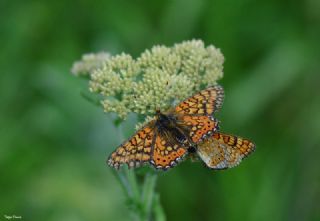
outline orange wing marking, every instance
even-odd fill
[[[175,112],[176,112],[180,114],[193,115],[210,115],[220,109],[223,103],[224,95],[224,91],[222,87],[223,86],[217,85],[216,86],[210,87],[206,89],[201,91],[193,96],[188,98],[175,107]]]
[[[179,121],[178,122],[182,127],[187,128],[188,128],[189,134],[188,134],[192,141],[192,142],[197,143],[201,142],[204,139],[211,135],[219,129],[219,121],[214,118],[210,116],[201,116],[183,115]]]

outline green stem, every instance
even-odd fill
[[[142,210],[143,220],[149,220],[151,213],[151,212],[153,201],[155,190],[157,176],[154,172],[153,174],[148,173],[145,177],[144,182],[142,196]]]
[[[119,171],[113,170],[112,171],[113,175],[115,176],[121,185],[122,188],[124,193],[125,193],[128,198],[131,196],[130,189],[130,187],[127,179],[124,175],[124,174]]]
[[[125,172],[130,188],[131,196],[134,203],[139,204],[140,202],[140,193],[137,181],[136,176],[134,171],[127,168],[125,168]]]
[[[154,198],[154,204],[153,208],[155,221],[166,221],[166,219],[164,211],[160,202],[160,197],[158,193],[155,193]]]

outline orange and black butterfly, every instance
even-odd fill
[[[224,93],[222,86],[217,85],[201,91],[193,96],[188,98],[166,113],[157,112],[155,119],[150,122],[116,149],[109,158],[108,163],[111,166],[117,168],[122,164],[127,164],[130,168],[139,166],[145,163],[151,163],[155,168],[165,170],[174,166],[184,158],[188,152],[188,150],[192,150],[196,149],[196,144],[200,142],[207,137],[213,134],[218,128],[218,121],[211,115],[221,107],[223,101]]]
[[[205,163],[210,162],[210,158],[214,158],[216,156],[206,152],[220,147],[209,142],[212,140],[218,139],[221,144],[225,140],[216,138],[218,129],[218,121],[212,116],[222,105],[224,96],[224,92],[221,86],[217,85],[201,91],[193,96],[188,98],[166,113],[157,112],[155,119],[150,122],[136,133],[136,134],[121,145],[112,153],[108,160],[108,164],[113,167],[118,169],[123,164],[127,164],[129,168],[137,167],[143,164],[148,163],[152,164],[155,168],[165,170],[178,164],[189,152],[193,153],[196,152]],[[233,144],[230,142],[223,147],[228,148],[237,148],[238,143]],[[214,169],[215,167],[207,164],[207,166]]]

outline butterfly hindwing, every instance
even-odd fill
[[[212,114],[219,109],[222,105],[224,97],[224,91],[221,85],[216,85],[203,90],[191,97],[190,97],[183,101],[175,107],[175,112],[179,114],[194,115],[210,115]]]
[[[117,148],[111,155],[108,160],[108,164],[113,167],[117,169],[123,164],[126,163],[129,168],[137,167],[145,163],[149,162],[151,158],[151,154],[155,138],[153,122],[147,125],[141,129],[133,136]]]
[[[198,145],[197,152],[198,155],[209,168],[214,169],[222,169],[231,168],[237,166],[242,160],[244,158],[254,151],[255,145],[250,141],[246,139],[231,135],[224,134],[220,133],[215,133],[213,136]]]
[[[155,141],[154,146],[152,157],[151,164],[153,164],[156,169],[160,169],[165,170],[175,166],[181,161],[187,152],[185,148],[175,140],[173,140],[172,136],[166,136],[164,133],[168,131],[159,131],[157,134]]]
[[[234,149],[238,150],[243,158],[246,157],[254,151],[256,146],[255,145],[254,143],[247,139],[232,135],[221,133],[215,133],[213,136],[213,138],[217,140],[221,143],[223,143],[233,148]]]

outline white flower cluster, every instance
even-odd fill
[[[102,52],[94,54],[95,53],[85,54],[84,54],[81,61],[74,62],[73,67],[72,65],[71,73],[77,76],[86,76],[93,72],[96,69],[101,68],[103,63],[108,60],[111,56],[109,53],[103,52]]]
[[[105,111],[117,113],[119,117],[124,118],[131,112],[147,115],[153,113],[157,110],[165,111],[175,102],[181,101],[194,93],[201,88],[216,84],[216,81],[223,77],[223,66],[224,58],[220,50],[211,45],[206,48],[202,40],[192,40],[176,44],[172,47],[160,46],[155,46],[149,50],[144,51],[137,59],[133,59],[130,55],[124,53],[114,56],[104,56],[103,60],[98,55],[95,63],[94,59],[83,59],[83,61],[74,65],[75,73],[80,73],[89,72],[90,80],[90,91],[101,94],[104,98],[101,102]],[[96,57],[92,54],[90,58]]]

